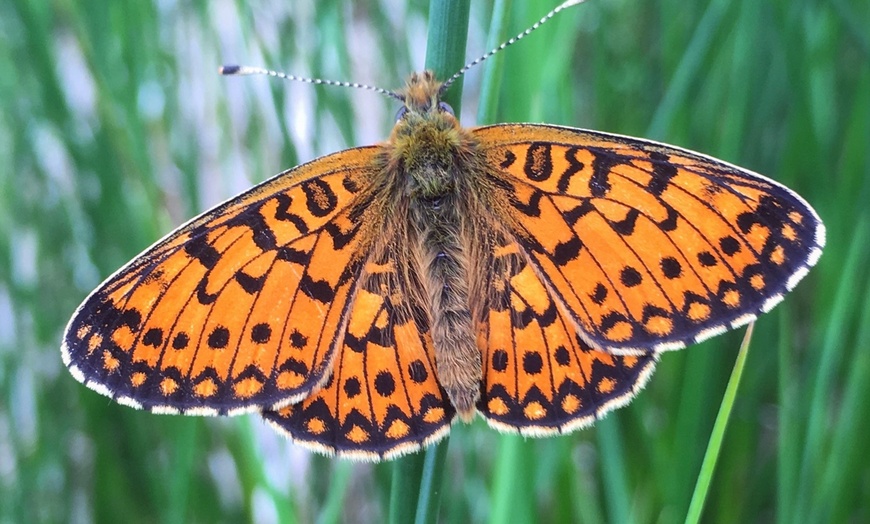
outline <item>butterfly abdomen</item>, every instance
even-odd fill
[[[468,420],[472,417],[479,396],[482,371],[480,352],[476,344],[470,306],[468,254],[464,248],[463,238],[469,237],[463,216],[467,216],[466,201],[461,195],[460,180],[456,166],[442,165],[438,159],[430,159],[402,173],[409,187],[408,218],[408,245],[413,254],[410,258],[415,266],[414,271],[419,277],[423,290],[421,300],[429,314],[430,333],[435,351],[436,370],[441,383],[461,417]]]
[[[462,248],[458,197],[454,193],[433,199],[412,199],[410,206],[410,217],[411,249],[416,252],[414,258],[419,266],[416,270],[424,289],[424,299],[430,318],[430,330],[435,350],[436,368],[439,380],[459,413],[465,419],[471,419],[479,394],[482,370],[480,352],[476,345],[470,308],[469,285],[469,263],[467,255]]]

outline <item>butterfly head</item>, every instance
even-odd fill
[[[390,155],[396,171],[406,173],[410,176],[409,193],[427,198],[434,198],[453,190],[454,186],[450,179],[462,150],[468,147],[469,137],[461,128],[450,106],[440,100],[441,84],[430,70],[412,74],[404,88],[395,94],[404,104],[399,110],[390,139]]]
[[[438,81],[432,71],[427,70],[420,73],[413,73],[409,78],[404,89],[400,90],[396,95],[404,103],[397,116],[397,122],[409,114],[426,115],[449,115],[449,119],[455,120],[455,116],[451,107],[440,99],[442,92],[442,82]]]

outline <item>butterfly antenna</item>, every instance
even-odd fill
[[[256,67],[233,65],[224,65],[219,68],[219,74],[227,76],[256,75],[265,75],[288,80],[296,81],[318,85],[324,85],[363,89],[372,91],[403,101],[401,95],[385,89],[364,84],[352,82],[336,81],[313,78],[300,77],[282,72]]]
[[[548,21],[561,11],[569,7],[580,4],[587,0],[567,0],[552,10],[530,27],[509,40],[505,42],[464,66],[442,84],[439,90],[439,94],[443,94],[457,79],[470,69],[502,50],[523,38],[535,30]]]

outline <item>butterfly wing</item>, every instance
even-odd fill
[[[125,404],[154,411],[210,414],[235,412],[283,405],[303,397],[326,380],[361,263],[358,256],[361,222],[379,220],[377,216],[365,216],[366,197],[360,189],[371,176],[377,147],[346,150],[289,170],[200,216],[163,238],[105,281],[77,310],[65,332],[62,351],[64,361],[76,378],[93,389]]]
[[[493,251],[489,272],[488,299],[482,315],[478,344],[482,351],[483,385],[478,409],[491,425],[498,429],[538,436],[569,431],[590,424],[610,410],[625,404],[641,389],[653,371],[657,358],[654,352],[621,356],[593,349],[578,336],[574,322],[567,317],[539,276],[527,262],[516,242],[502,239]]]
[[[323,388],[301,401],[277,411],[267,411],[262,414],[275,428],[295,441],[324,453],[360,459],[377,460],[412,452],[445,436],[456,413],[436,378],[433,346],[428,331],[425,313],[413,305],[397,274],[396,257],[388,255],[379,260],[366,262],[359,289],[350,308],[348,326],[337,355],[332,376]]]
[[[616,353],[639,353],[681,348],[751,321],[777,304],[817,261],[824,243],[824,228],[817,214],[804,200],[789,189],[762,176],[697,153],[644,140],[575,129],[541,125],[517,124],[478,128],[474,132],[490,165],[499,166],[491,175],[506,190],[509,225],[538,275],[562,304],[589,345]]]

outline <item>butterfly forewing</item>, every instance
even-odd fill
[[[679,348],[748,322],[777,304],[817,260],[824,242],[824,229],[816,213],[796,194],[773,180],[696,153],[639,139],[553,126],[519,124],[491,126],[474,130],[496,178],[511,189],[510,209],[517,239],[546,285],[577,325],[583,338],[594,347],[623,354]]]
[[[361,266],[359,228],[367,203],[361,189],[370,178],[376,147],[343,151],[288,171],[219,206],[170,234],[113,275],[88,297],[71,320],[64,338],[63,355],[74,376],[97,391],[134,406],[161,411],[220,413],[283,405],[302,397],[327,379],[338,335],[344,331],[345,310]],[[377,216],[364,218],[375,223]]]

